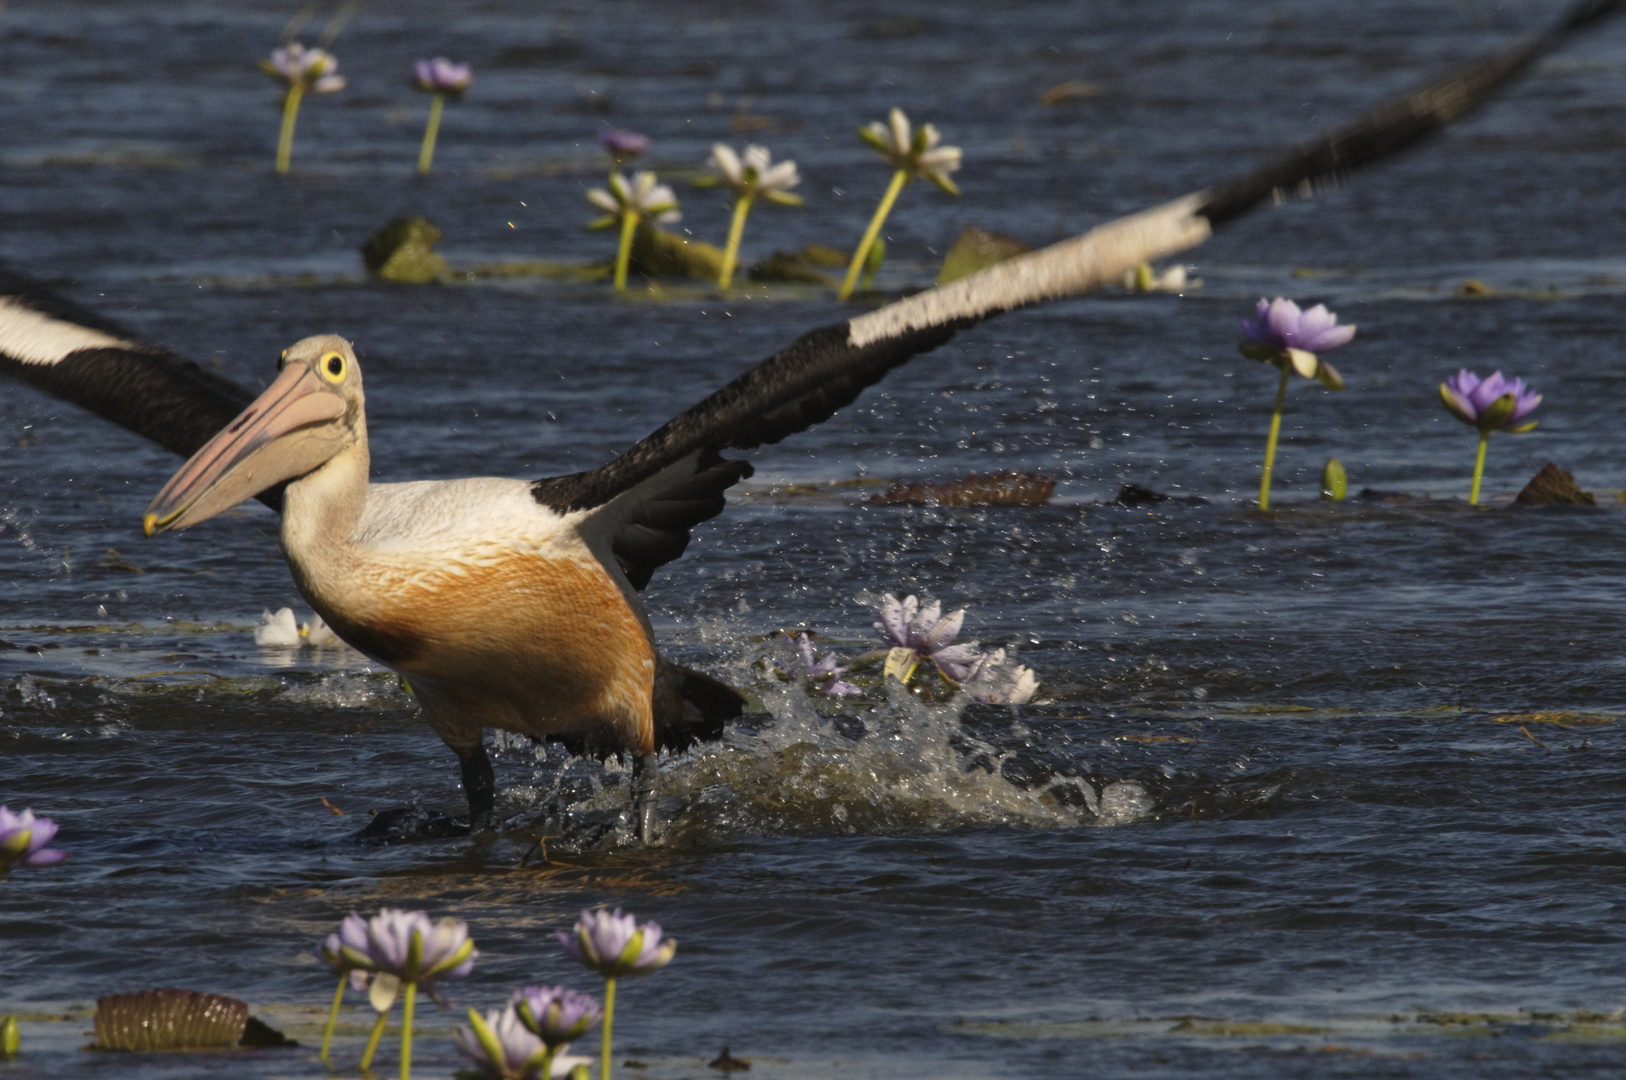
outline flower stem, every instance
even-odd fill
[[[1479,440],[1470,496],[1470,505],[1478,505],[1487,446],[1489,431],[1481,431]]]
[[[725,290],[729,287],[736,264],[737,254],[743,232],[744,225],[754,200],[755,193],[748,191],[737,197],[732,218],[719,276],[719,287]]]
[[[411,1062],[411,1045],[412,1025],[415,1001],[416,982],[408,981],[404,988],[402,1045],[400,1059],[400,1080],[410,1080]]]
[[[325,1030],[319,1057],[324,1065],[328,1064],[330,1044],[335,1029],[336,1021],[346,983],[348,982],[348,974],[341,974],[333,1000],[330,1013]]]
[[[611,1032],[613,1021],[616,978],[607,978],[606,982],[603,1015],[603,1026],[601,1034],[601,1063],[599,1080],[611,1080],[611,1056],[612,1036]]]
[[[359,1067],[364,1072],[370,1069],[371,1063],[385,1029],[388,1014],[387,1011],[379,1014],[364,1051]]]
[[[430,112],[417,165],[417,173],[422,174],[429,174],[441,119],[444,101],[444,94],[436,92],[433,96]]]
[[[1289,376],[1289,368],[1283,366],[1281,373],[1266,446],[1258,506],[1260,510],[1268,510],[1274,460],[1278,441]]]
[[[845,301],[850,297],[869,250],[891,210],[900,191],[909,178],[908,170],[898,169],[895,174],[854,254],[843,284],[838,294],[838,300]]]
[[[303,86],[296,82],[288,91],[285,100],[275,168],[277,174],[285,174],[290,170],[291,152],[297,114],[303,94]]]
[[[541,1080],[551,1080],[552,1066],[556,1051],[552,1046],[546,1046],[543,1058],[537,1074]]]
[[[623,210],[621,234],[614,274],[614,285],[617,291],[625,291],[632,243],[640,215],[636,209],[629,207]]]

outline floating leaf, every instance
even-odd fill
[[[143,1052],[235,1047],[248,1022],[248,1004],[234,998],[179,989],[165,988],[98,998],[94,1024],[97,1049]]]

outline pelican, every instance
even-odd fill
[[[1569,34],[1612,13],[1618,0],[1581,0],[1550,30],[1442,77],[1282,154],[1262,168],[801,337],[596,470],[532,481],[494,478],[372,484],[362,374],[352,343],[331,334],[308,337],[282,351],[276,380],[258,397],[21,276],[0,272],[0,370],[190,457],[150,504],[143,523],[148,535],[195,525],[253,496],[282,511],[280,540],[298,590],[342,640],[406,677],[430,725],[460,760],[472,829],[491,822],[496,788],[482,736],[488,727],[628,753],[633,761],[633,823],[640,839],[654,836],[659,752],[718,737],[744,701],[733,688],[663,659],[638,594],[659,567],[682,553],[694,528],[722,511],[727,489],[753,472],[748,461],[724,454],[768,445],[825,420],[899,365],[991,315],[1118,281],[1132,267],[1192,248],[1228,221],[1274,195],[1303,193],[1411,145],[1481,102]]]

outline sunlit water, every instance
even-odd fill
[[[646,593],[664,648],[749,690],[762,709],[724,740],[666,764],[665,842],[641,851],[617,843],[623,774],[505,739],[497,761],[508,827],[497,835],[374,846],[355,839],[371,808],[457,806],[455,765],[393,677],[347,649],[258,650],[250,633],[262,609],[298,604],[268,513],[255,504],[182,534],[142,541],[139,514],[178,462],[110,426],[9,383],[1,389],[0,799],[55,816],[72,861],[0,884],[0,1008],[24,1013],[25,1053],[4,1076],[322,1076],[312,1045],[333,984],[312,948],[346,911],[404,904],[468,919],[483,956],[456,1001],[491,1008],[521,982],[575,980],[549,934],[601,901],[657,918],[682,942],[675,963],[621,995],[621,1076],[695,1077],[725,1044],[762,1076],[1586,1076],[1620,1066],[1623,738],[1621,447],[1623,24],[1549,58],[1478,117],[1410,156],[1309,203],[1258,211],[1189,256],[1202,285],[1183,297],[1106,294],[1000,318],[901,370],[824,426],[751,455],[758,472]],[[451,263],[607,257],[582,191],[603,179],[595,135],[608,122],[651,133],[654,168],[685,181],[716,139],[758,139],[802,164],[806,209],[759,208],[746,231],[746,259],[812,242],[851,244],[886,178],[851,129],[898,103],[966,149],[961,200],[912,185],[889,226],[884,290],[921,288],[964,223],[1044,241],[1219,179],[1458,58],[1493,49],[1551,17],[1554,4],[1158,3],[918,6],[878,16],[870,5],[371,5],[335,43],[352,88],[302,111],[291,178],[271,177],[276,95],[252,63],[274,44],[294,5],[14,3],[0,13],[0,258],[249,385],[264,386],[282,346],[316,331],[348,334],[363,350],[378,477],[541,476],[595,465],[796,335],[844,312],[808,289],[615,300],[605,288],[533,280],[417,289],[364,284],[354,248],[393,214],[420,211],[442,226]],[[1013,709],[882,693],[839,707],[802,698],[768,671],[790,656],[779,630],[807,628],[845,656],[875,647],[874,604],[888,591],[967,608],[967,636],[1012,649],[1043,681],[1036,703]],[[94,997],[161,984],[235,994],[306,1047],[256,1055],[127,1059],[81,1053]],[[1249,512],[1275,373],[1235,354],[1236,323],[1261,293],[1326,301],[1361,330],[1337,358],[1348,392],[1292,387],[1271,518]],[[1474,438],[1439,407],[1434,386],[1459,365],[1525,375],[1546,395],[1535,434],[1492,441],[1483,513],[1465,507]],[[990,469],[1040,470],[1060,481],[1053,505],[1025,510],[868,506],[853,479],[945,480]],[[474,61],[479,82],[446,116],[433,178],[411,178],[425,102],[403,87],[408,62],[437,52]],[[1547,460],[1571,468],[1598,507],[1515,511],[1510,496]],[[446,1077],[456,1065],[448,1015],[426,1011],[417,1074]],[[1417,496],[1409,502],[1315,500],[1322,462],[1341,457],[1353,486]],[[727,205],[680,182],[688,229],[719,240]],[[1110,505],[1126,481],[1205,501]],[[1097,97],[1047,108],[1036,97],[1066,79],[1094,83]],[[336,1061],[356,1061],[369,1015],[348,1013]],[[1467,278],[1499,293],[1458,297]]]

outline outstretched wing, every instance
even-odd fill
[[[256,394],[163,348],[144,342],[113,322],[59,296],[24,275],[0,270],[0,372],[100,415],[184,457],[189,457],[251,403]],[[259,496],[268,505],[280,510],[281,486]]]
[[[539,502],[561,513],[615,504],[620,515],[611,547],[634,586],[642,589],[656,568],[682,554],[692,528],[722,511],[726,488],[751,473],[748,463],[721,458],[722,451],[773,443],[826,419],[906,360],[941,345],[958,330],[994,315],[1047,299],[1074,295],[1120,279],[1127,269],[1198,245],[1217,228],[1271,197],[1312,194],[1316,188],[1410,147],[1475,107],[1568,35],[1616,11],[1620,0],[1579,0],[1551,30],[1484,59],[1467,64],[1284,153],[1259,169],[841,323],[809,332],[664,426],[600,469],[537,481],[532,491]]]

